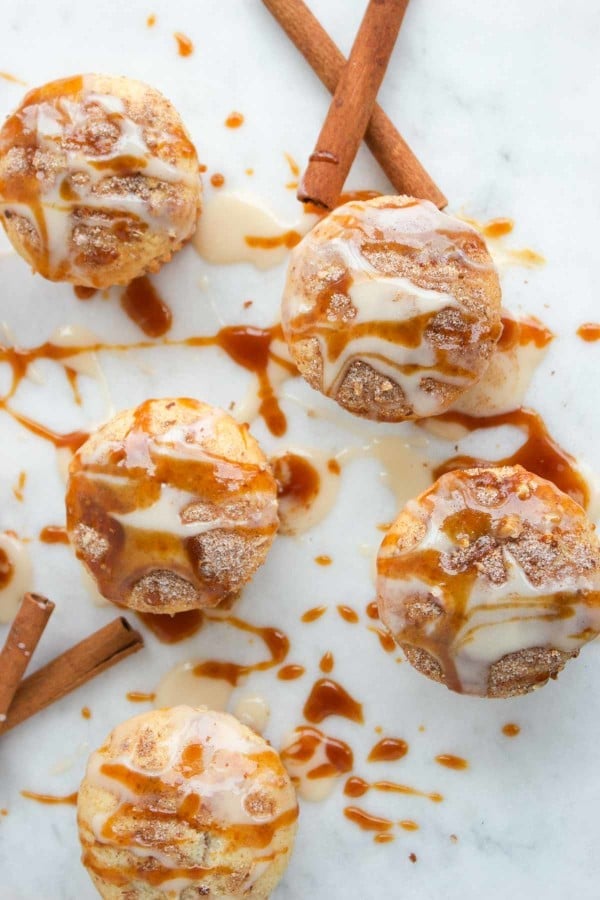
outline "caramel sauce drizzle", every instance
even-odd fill
[[[332,737],[325,734],[318,729],[310,726],[300,726],[295,730],[296,740],[281,751],[281,758],[284,764],[289,763],[303,763],[307,769],[306,778],[311,780],[334,777],[347,773],[352,770],[354,762],[353,753],[348,744],[341,740]],[[317,754],[325,756],[326,761],[312,768],[307,767]]]
[[[62,346],[49,341],[31,348],[12,347],[0,345],[0,363],[7,363],[11,368],[12,374],[11,385],[6,395],[0,399],[0,407],[25,429],[60,448],[68,448],[74,452],[83,444],[89,435],[83,431],[60,434],[20,413],[9,406],[8,401],[16,392],[21,382],[27,375],[30,366],[38,360],[51,360],[65,366],[68,358],[86,353],[109,351],[121,352],[147,349],[155,346],[180,347],[193,347],[216,346],[225,352],[233,362],[256,375],[258,379],[260,404],[259,411],[271,433],[281,437],[288,427],[285,416],[279,405],[268,371],[268,366],[271,361],[288,371],[292,375],[297,372],[293,363],[277,354],[272,348],[273,341],[283,341],[281,326],[277,325],[264,329],[251,326],[240,325],[223,327],[213,335],[192,337],[180,340],[140,341],[127,344],[98,342],[90,345]]]
[[[75,295],[78,299],[82,301],[86,301],[90,299],[97,293],[97,289],[92,287],[84,286],[74,286],[73,289]]]
[[[334,664],[334,657],[331,651],[327,651],[322,657],[319,664],[319,668],[323,673],[328,674],[333,670]]]
[[[380,645],[385,652],[390,653],[396,651],[396,644],[392,635],[383,628],[368,627],[370,628],[368,630],[377,635]]]
[[[14,574],[14,567],[8,555],[4,549],[0,547],[0,590],[5,589],[10,583]]]
[[[315,607],[310,609],[304,613],[301,617],[301,621],[305,623],[311,623],[315,621],[321,617],[327,610],[327,606],[323,605],[324,606]]]
[[[277,484],[277,493],[278,501],[288,501],[303,508],[308,509],[319,494],[320,486],[320,476],[317,470],[307,458],[291,452],[287,452],[281,456],[271,459],[271,466]]]
[[[300,168],[298,164],[294,158],[290,154],[286,152],[284,155],[289,167],[291,175],[295,178],[298,178],[300,175]]]
[[[242,113],[237,112],[233,112],[225,119],[225,125],[229,128],[234,129],[238,128],[242,126],[244,122],[244,117]]]
[[[396,738],[384,737],[372,748],[367,758],[368,762],[395,761],[405,756],[408,752],[409,746],[405,740]]]
[[[443,802],[443,795],[437,792],[428,792],[422,791],[410,786],[387,781],[378,781],[370,783],[357,776],[351,776],[347,781],[344,788],[344,793],[348,796],[354,798],[359,798],[365,794],[370,790],[380,791],[386,793],[396,793],[424,798],[436,803]]]
[[[290,250],[299,243],[302,238],[301,234],[292,229],[285,232],[279,235],[267,237],[268,236],[256,236],[248,235],[244,237],[245,242],[249,247],[268,250],[283,246]]]
[[[121,306],[129,318],[147,335],[154,338],[160,337],[170,330],[172,323],[172,313],[169,307],[161,298],[153,284],[146,275],[133,280],[124,290],[121,296]]]
[[[523,444],[512,454],[499,460],[491,461],[465,455],[455,456],[447,460],[434,470],[435,479],[452,470],[476,467],[521,465],[527,470],[549,480],[586,509],[590,498],[589,487],[583,476],[578,470],[576,461],[567,451],[563,450],[551,436],[541,416],[533,410],[525,408],[520,408],[504,413],[481,417],[450,411],[435,418],[460,425],[469,432],[508,425],[521,429],[525,434],[526,438]]]
[[[61,804],[76,805],[78,794],[77,792],[64,796],[58,796],[42,793],[38,793],[25,790],[20,791],[21,796],[45,805],[57,805]]]
[[[384,832],[388,831],[394,826],[391,820],[376,816],[358,807],[351,806],[344,808],[344,816],[365,831],[371,831]]]
[[[222,679],[234,686],[238,684],[241,678],[255,671],[265,671],[281,664],[289,652],[290,642],[286,635],[276,628],[255,626],[236,617],[230,616],[226,617],[216,617],[217,621],[225,622],[235,628],[258,636],[265,644],[270,654],[269,658],[253,664],[240,664],[232,662],[219,660],[206,660],[196,665],[192,671],[197,676]]]
[[[85,706],[81,708],[81,717],[87,720],[91,719],[92,715],[90,708],[86,706]]]
[[[22,502],[24,498],[24,490],[27,479],[27,474],[25,471],[21,471],[19,474],[16,485],[12,489],[13,495],[17,501]]]
[[[519,734],[521,730],[520,726],[514,723],[506,723],[502,728],[502,732],[505,736],[510,737],[515,737]]]
[[[319,565],[325,567],[331,565],[333,560],[330,556],[325,554],[322,554],[315,557],[314,561]]]
[[[306,670],[304,666],[297,664],[288,664],[280,669],[277,674],[278,679],[286,681],[295,680],[303,676]]]
[[[153,692],[130,691],[126,693],[126,699],[130,702],[136,703],[147,702],[153,702],[157,695]]]
[[[481,231],[485,237],[496,238],[505,236],[512,232],[514,227],[514,220],[506,217],[499,217],[488,221],[488,222],[481,225]]]
[[[60,543],[69,545],[69,539],[65,527],[56,525],[47,525],[40,530],[39,539],[42,543],[52,544]]]
[[[600,323],[593,323],[589,322],[581,325],[577,330],[577,335],[583,340],[587,342],[594,342],[600,340]]]
[[[371,619],[378,620],[379,618],[378,604],[377,600],[372,600],[374,601],[370,601],[366,608],[366,612],[367,616]],[[385,530],[387,531],[390,527],[388,525]]]
[[[440,754],[435,757],[435,761],[442,766],[456,770],[464,770],[468,768],[469,764],[467,760],[461,757],[456,756],[452,754]]]
[[[364,722],[362,707],[343,687],[334,680],[322,678],[318,680],[314,685],[304,707],[303,714],[309,722],[318,724],[330,716],[342,716],[360,724]]]
[[[496,348],[501,351],[507,351],[516,345],[525,346],[532,343],[537,349],[543,349],[556,337],[541,320],[533,316],[526,316],[515,318],[508,316],[503,316],[501,320],[503,326],[501,335]]]
[[[337,610],[341,618],[345,621],[351,624],[355,624],[359,622],[359,617],[355,610],[350,607],[346,605],[338,605]]]
[[[179,32],[174,32],[174,37],[177,45],[178,53],[181,57],[188,57],[194,52],[194,45],[190,38],[184,34]]]
[[[10,73],[4,71],[0,71],[0,78],[6,81],[24,86],[27,86],[27,82],[24,81],[15,76]]]
[[[171,644],[177,643],[197,633],[202,627],[204,623],[204,612],[199,609],[192,609],[171,615],[150,613],[137,613],[138,618],[143,622],[162,643]]]

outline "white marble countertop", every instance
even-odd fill
[[[375,459],[359,459],[343,469],[339,499],[327,520],[298,539],[282,538],[239,604],[240,614],[257,623],[280,626],[293,640],[288,661],[307,665],[306,677],[286,684],[269,672],[254,675],[238,694],[260,691],[273,710],[266,736],[277,746],[283,733],[296,725],[323,651],[334,651],[337,677],[365,706],[365,726],[329,719],[326,730],[353,744],[357,775],[376,777],[365,761],[377,727],[408,742],[411,750],[400,762],[378,765],[376,775],[445,795],[438,805],[418,797],[366,796],[370,812],[418,821],[419,831],[398,833],[393,844],[379,845],[344,818],[342,784],[324,803],[303,804],[296,850],[277,900],[396,897],[405,900],[533,898],[593,900],[600,895],[598,742],[600,738],[600,647],[592,644],[560,677],[535,695],[508,701],[482,701],[453,695],[382,652],[362,612],[373,595],[369,561],[381,537],[374,525],[395,515],[394,495],[380,481]],[[510,242],[535,248],[548,260],[540,269],[508,268],[503,274],[504,301],[512,311],[537,314],[557,335],[530,388],[526,402],[542,413],[557,441],[597,470],[600,433],[597,396],[600,344],[584,344],[575,334],[581,322],[598,319],[596,236],[600,224],[598,99],[600,92],[597,39],[600,11],[586,0],[506,0],[502,5],[463,0],[412,0],[379,100],[449,198],[449,209],[484,219],[507,215],[517,222]],[[122,73],[148,81],[172,99],[189,127],[203,163],[225,175],[227,189],[251,191],[288,221],[298,214],[283,152],[306,161],[327,108],[328,95],[258,0],[53,1],[3,0],[0,68],[33,85],[79,71]],[[87,755],[117,722],[142,710],[125,700],[127,690],[152,690],[159,676],[179,660],[242,651],[239,637],[205,630],[183,644],[163,647],[149,634],[146,649],[0,740],[0,851],[0,900],[90,900],[96,895],[80,860],[73,807],[43,807],[20,796],[21,789],[64,795],[77,789]],[[284,268],[260,272],[249,265],[209,266],[188,247],[156,279],[174,314],[173,336],[210,333],[222,322],[240,322],[244,299],[255,300],[244,321],[266,326],[276,318]],[[106,340],[136,341],[141,335],[113,301],[77,302],[71,289],[34,278],[2,237],[0,317],[20,345],[37,345],[64,323],[85,325]],[[211,349],[196,355],[160,349],[143,354],[102,355],[101,362],[115,406],[134,405],[150,395],[192,394],[224,406],[245,393],[250,377]],[[43,525],[63,522],[63,490],[53,450],[0,412],[0,527],[34,538]],[[113,610],[93,606],[82,587],[79,568],[68,547],[31,542],[35,587],[54,597],[58,608],[36,656],[36,666],[115,616]],[[291,428],[279,442],[258,422],[253,430],[270,452],[295,444],[336,452],[379,431],[343,416],[310,419],[305,408],[330,408],[297,379],[286,385],[283,403]],[[106,416],[105,396],[93,379],[82,379],[83,407],[75,407],[61,369],[48,361],[38,366],[38,380],[24,382],[15,402],[20,409],[62,431],[88,427]],[[331,0],[312,0],[310,6],[346,53],[365,4]],[[364,147],[350,176],[350,187],[390,190],[382,174]],[[0,115],[12,110],[25,88],[0,78]],[[453,753],[470,760],[468,771],[450,771],[434,763],[438,753]],[[300,626],[300,613],[322,602],[331,608],[313,626]],[[360,626],[346,625],[334,611],[339,602],[361,610]],[[174,31],[190,35],[196,50],[188,59],[177,56]],[[29,473],[23,502],[17,502],[11,489],[23,467]],[[246,124],[236,132],[222,126],[233,109],[243,111]],[[500,730],[507,721],[521,725],[520,736],[508,740]],[[325,570],[313,563],[316,553],[329,553],[335,562]],[[144,23],[151,12],[158,18],[152,30]],[[85,704],[93,711],[89,721],[79,715]]]

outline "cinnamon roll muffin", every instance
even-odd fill
[[[296,364],[309,384],[358,416],[381,421],[395,422],[440,414],[482,376],[501,333],[499,279],[482,237],[469,225],[441,212],[431,202],[403,196],[385,196],[343,204],[318,223],[292,251],[282,305],[283,331]]]
[[[276,482],[261,449],[244,425],[240,425],[223,411],[193,399],[148,400],[136,408],[122,411],[87,440],[71,461],[66,501],[68,535],[75,552],[95,580],[101,594],[112,602],[141,611],[172,614],[193,608],[212,607],[234,597],[264,561],[278,527]]]
[[[285,870],[293,847],[298,811],[295,791],[278,755],[265,740],[228,714],[181,706],[141,714],[116,727],[102,747],[91,755],[78,796],[78,827],[83,850],[83,862],[101,896],[107,900],[195,900],[200,897],[267,900]]]
[[[201,185],[195,148],[175,108],[158,91],[140,82],[123,77],[88,74],[58,80],[30,91],[0,130],[0,218],[15,249],[36,272],[53,281],[66,281],[95,289],[124,284],[145,273],[158,271],[193,233],[200,208]]]
[[[580,647],[600,633],[600,545],[594,529],[580,506],[553,484],[517,466],[453,471],[442,476],[427,491],[408,503],[384,537],[377,560],[379,615],[416,670],[456,691],[487,697],[507,697],[528,692],[557,676],[568,660],[578,655]]]

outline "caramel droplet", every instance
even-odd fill
[[[583,323],[577,330],[577,335],[586,342],[594,342],[600,339],[600,323]]]
[[[177,32],[174,35],[177,45],[179,55],[183,57],[188,57],[193,53],[194,47],[193,42],[184,34]]]
[[[372,749],[367,758],[369,762],[391,761],[395,761],[403,757],[407,754],[409,747],[408,743],[404,739],[391,738],[387,737],[380,740]]]
[[[456,770],[463,770],[468,768],[468,761],[463,758],[450,754],[440,754],[435,757],[435,761],[441,765]]]
[[[244,115],[238,112],[233,112],[225,119],[225,124],[228,128],[235,129],[241,127],[244,122]]]
[[[516,724],[512,723],[508,723],[503,726],[502,731],[505,736],[509,737],[513,737],[517,736],[520,732],[520,726]]]

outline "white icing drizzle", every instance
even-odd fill
[[[507,579],[498,584],[479,573],[471,587],[466,606],[446,651],[452,659],[462,692],[485,695],[491,666],[508,654],[535,647],[546,647],[571,652],[582,646],[600,631],[600,601],[591,602],[590,593],[600,591],[600,575],[583,572],[556,580],[550,576],[537,586],[531,582],[507,544],[502,544],[502,557]],[[433,596],[443,609],[454,610],[451,577],[444,582],[444,569],[440,568],[440,583],[436,585],[420,578],[416,561],[414,573],[401,578],[382,574],[382,563],[391,558],[403,555],[396,545],[383,543],[379,553],[377,587],[381,618],[398,641],[403,641],[403,633],[412,626],[406,615],[405,600],[412,598]],[[424,535],[409,554],[431,549],[440,554],[449,554],[461,547],[442,530],[446,518],[465,509],[458,484],[454,482],[407,503],[405,511],[413,521],[427,526]],[[532,521],[543,531],[550,533],[557,522],[563,522],[562,527],[568,529],[572,510],[563,509],[557,493],[556,504],[551,507],[546,499],[528,498],[526,508],[515,495],[498,507],[478,506],[470,490],[468,508],[492,514],[495,528],[504,516]],[[434,618],[422,627],[425,636],[433,636],[439,623]],[[560,616],[559,609],[567,603],[572,612],[569,616]],[[530,484],[536,485],[536,476],[530,476]],[[435,650],[425,643],[424,647],[435,655]]]
[[[138,810],[161,803],[161,791],[167,790],[176,796],[177,808],[188,798],[198,797],[204,811],[210,810],[210,819],[221,829],[231,828],[234,836],[236,826],[258,826],[276,822],[279,817],[296,809],[294,793],[289,784],[282,781],[276,753],[263,740],[230,715],[182,705],[135,717],[119,725],[112,733],[106,746],[92,754],[89,760],[85,780],[88,785],[109,793],[120,805],[134,804]],[[167,871],[173,870],[173,877],[161,880],[160,887],[169,897],[178,897],[182,891],[197,884],[194,878],[178,871],[182,866],[170,853],[157,847],[150,838],[146,844],[142,831],[128,844],[115,843],[142,860],[153,858]],[[246,893],[271,860],[269,851],[278,856],[278,826],[268,846],[252,850],[247,861],[248,873],[236,897]],[[109,805],[107,809],[95,809],[87,819],[96,843],[114,845],[107,828],[115,808]],[[134,776],[127,784],[102,768],[107,764],[121,767]],[[186,764],[185,752],[188,748],[199,745],[201,749],[201,765]],[[252,808],[252,797],[263,792],[276,801],[270,805]],[[151,791],[137,792],[135,775],[139,775],[142,784],[148,784],[147,779],[157,779],[158,786]],[[276,764],[272,767],[263,762],[270,753]],[[209,879],[211,866],[204,865],[199,868]],[[210,832],[214,827],[208,823],[197,828]],[[227,865],[226,849],[221,851],[223,863]]]
[[[0,623],[8,623],[13,619],[17,612],[24,593],[31,589],[32,579],[32,568],[29,554],[26,545],[14,534],[7,532],[0,532],[0,563],[9,570],[5,573],[6,583],[2,588],[4,578],[0,577]]]
[[[416,346],[402,346],[382,328],[376,333],[350,337],[338,354],[332,355],[328,349],[327,333],[333,334],[341,328],[359,326],[365,323],[394,323],[409,322],[419,316],[435,314],[447,309],[461,310],[461,305],[450,291],[423,289],[410,279],[389,275],[374,266],[361,252],[361,238],[375,245],[377,241],[393,241],[421,250],[424,265],[434,258],[443,264],[444,260],[457,259],[474,269],[490,269],[490,265],[481,265],[468,258],[443,231],[474,232],[470,226],[449,217],[425,200],[403,207],[382,207],[356,200],[338,208],[309,233],[292,253],[282,308],[282,322],[286,336],[293,341],[311,337],[318,341],[323,365],[322,392],[334,397],[353,360],[365,361],[375,370],[400,386],[416,416],[428,416],[439,412],[439,396],[422,388],[422,379],[429,377],[462,388],[469,386],[476,379],[471,371],[451,374],[440,369],[436,349],[424,336]],[[312,261],[313,276],[323,278],[317,266],[330,265],[335,276],[347,271],[352,279],[347,294],[351,302],[343,313],[341,322],[335,313],[320,317],[316,327],[309,321],[315,302],[314,288],[306,284],[306,267],[299,260]],[[308,315],[309,325],[300,320]]]

